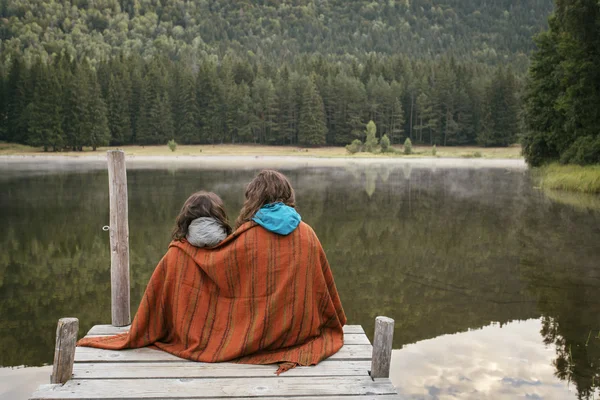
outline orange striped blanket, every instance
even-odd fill
[[[153,346],[182,358],[205,362],[237,361],[241,363],[258,364],[282,363],[278,373],[298,365],[314,365],[337,352],[343,344],[343,327],[346,319],[326,256],[314,231],[303,222],[288,237],[269,232],[253,222],[247,222],[214,249],[197,248],[186,242],[173,241],[153,273],[129,332],[114,336],[81,339],[77,345],[117,350]]]

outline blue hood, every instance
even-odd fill
[[[262,207],[255,215],[252,220],[269,231],[282,235],[287,235],[293,232],[297,227],[301,221],[301,217],[294,208],[288,206],[280,202],[277,203],[269,204]]]

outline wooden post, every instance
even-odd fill
[[[63,384],[70,380],[72,376],[75,352],[79,323],[78,318],[61,318],[58,322],[56,337],[56,341],[52,374],[51,379],[51,384]]]
[[[389,378],[391,361],[394,324],[394,320],[390,318],[382,316],[376,317],[371,369],[371,376],[373,379],[380,378]]]
[[[130,306],[129,247],[127,180],[126,172],[125,153],[121,150],[112,150],[107,152],[110,202],[110,230],[111,266],[111,309],[113,326],[124,326],[131,324]]]

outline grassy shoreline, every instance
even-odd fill
[[[504,148],[454,147],[437,147],[436,155],[432,155],[432,148],[428,146],[414,146],[412,155],[403,155],[401,146],[394,146],[396,153],[380,153],[376,154],[368,153],[349,154],[344,147],[331,147],[305,148],[294,146],[235,145],[224,144],[216,145],[178,145],[176,151],[172,152],[166,145],[148,146],[129,146],[101,147],[94,151],[85,147],[83,152],[64,151],[60,152],[45,152],[41,149],[17,144],[0,142],[0,155],[55,156],[97,156],[111,149],[123,149],[127,155],[138,156],[206,156],[216,155],[251,156],[298,156],[332,158],[395,158],[399,157],[410,158],[435,157],[440,158],[472,158],[495,159],[522,159],[520,146]]]
[[[554,190],[600,194],[600,165],[581,166],[577,165],[562,165],[554,163],[535,169],[535,173],[539,182],[540,187],[544,190]]]

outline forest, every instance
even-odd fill
[[[122,144],[164,144],[172,138],[179,143],[253,143],[309,146],[344,145],[364,137],[367,122],[374,120],[379,138],[386,134],[394,144],[409,138],[416,144],[507,146],[519,141],[525,126],[521,109],[524,79],[534,45],[531,37],[545,29],[554,4],[551,0],[517,1],[454,0],[438,1],[427,0],[374,2],[360,1],[234,1],[82,0],[66,1],[0,0],[0,140],[22,143],[55,151]]]
[[[523,139],[525,159],[532,165],[537,166],[548,162],[559,161],[563,164],[600,164],[600,68],[600,2],[589,0],[556,0],[556,10],[549,19],[549,29],[536,37],[538,50],[533,54],[529,77],[525,90],[524,100],[525,118],[527,125],[526,134]]]

